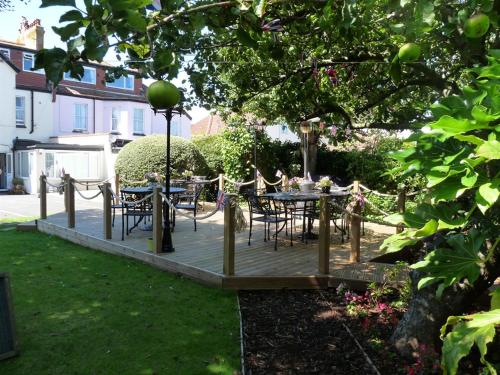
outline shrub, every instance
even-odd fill
[[[214,177],[223,172],[223,156],[222,151],[223,147],[222,143],[223,139],[222,133],[214,135],[200,136],[193,138],[192,143],[197,147],[204,158],[210,171],[209,174]]]
[[[151,135],[135,140],[126,145],[118,155],[115,166],[115,173],[125,180],[132,181],[144,180],[145,173],[154,172],[164,176],[165,172],[166,135]],[[173,136],[171,139],[171,155],[172,177],[180,177],[183,171],[188,170],[192,170],[194,174],[203,175],[207,174],[208,170],[206,162],[198,149],[193,143],[182,138]]]

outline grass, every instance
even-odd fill
[[[30,233],[9,230],[13,223],[0,223],[0,272],[10,272],[20,356],[0,362],[0,374],[18,375],[99,374],[232,374],[239,369],[239,326],[235,293],[205,287],[180,277],[165,273],[138,262],[90,250],[58,238],[36,232]]]

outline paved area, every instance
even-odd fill
[[[22,218],[26,217],[33,218],[39,217],[39,200],[38,195],[16,195],[0,194],[0,220],[8,218],[12,219],[17,217]],[[63,196],[56,193],[48,193],[47,204],[48,215],[59,213],[64,211],[64,203]],[[102,208],[102,195],[92,200],[86,200],[77,193],[75,195],[75,204],[77,210],[94,209]],[[96,194],[98,191],[83,191],[82,194],[86,197],[90,197]]]

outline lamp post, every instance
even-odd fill
[[[173,109],[181,101],[181,92],[172,84],[163,80],[159,80],[149,85],[147,92],[147,98],[155,115],[158,113],[163,114],[167,122],[166,136],[167,135],[166,153],[165,182],[166,197],[170,200],[170,143],[171,121],[174,114],[181,114],[183,109]],[[168,203],[165,201],[163,206],[164,212],[164,219],[161,252],[173,252],[174,248],[172,242],[170,220],[170,211]]]
[[[166,143],[166,155],[165,178],[165,196],[170,199],[170,187],[171,175],[170,171],[171,167],[170,154],[170,144],[171,122],[174,114],[178,114],[181,115],[181,110],[170,108],[165,110],[161,110],[154,108],[152,108],[155,114],[162,114],[165,118],[167,123],[166,134],[167,138]],[[170,212],[169,206],[165,200],[163,204],[164,220],[161,252],[175,252],[173,245],[171,233]]]

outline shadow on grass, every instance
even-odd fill
[[[2,248],[0,252],[0,271],[10,272],[20,353],[18,357],[0,362],[0,373],[14,375],[31,374],[233,374],[239,367],[239,328],[235,293],[204,287],[189,280],[154,269],[139,262],[85,249],[56,237],[34,232],[19,232],[8,230],[0,233]],[[0,228],[16,227],[14,223],[0,223]]]

